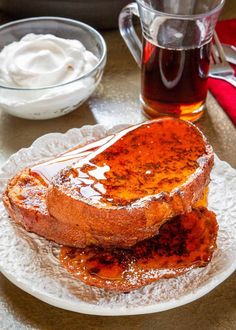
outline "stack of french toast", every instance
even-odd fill
[[[119,292],[127,292],[164,278],[171,278],[182,274],[194,268],[206,266],[210,261],[215,248],[218,228],[215,214],[206,208],[207,187],[210,181],[210,174],[214,161],[213,150],[197,127],[188,122],[172,118],[165,118],[142,123],[83,146],[78,146],[55,158],[23,170],[12,178],[9,182],[3,198],[6,209],[13,220],[28,230],[62,245],[60,257],[61,264],[76,277],[89,285]]]

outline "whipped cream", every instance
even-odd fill
[[[60,38],[50,34],[42,35],[28,34],[19,41],[14,42],[4,47],[0,54],[0,85],[9,87],[24,88],[38,88],[58,85],[72,81],[91,71],[95,67],[98,62],[97,57],[85,48],[81,42],[77,40],[72,40]]]
[[[95,55],[86,49],[80,41],[60,38],[49,34],[44,35],[28,34],[20,40],[12,43],[4,47],[0,53],[0,107],[9,113],[16,116],[29,119],[46,119],[58,117],[70,112],[83,103],[92,93],[100,81],[105,63],[105,58],[103,62],[95,71],[81,79],[78,79],[91,71],[99,61]]]

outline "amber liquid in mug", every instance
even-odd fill
[[[194,121],[201,117],[204,107],[207,91],[207,78],[210,61],[210,42],[198,48],[184,49],[172,49],[162,48],[155,45],[143,38],[142,74],[142,82],[141,99],[144,111],[149,117],[154,118],[164,115],[175,116],[184,119]]]

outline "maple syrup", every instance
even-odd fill
[[[56,184],[76,187],[73,192],[74,196],[78,195],[82,198],[88,199],[93,203],[106,203],[107,205],[124,206],[134,202],[144,197],[155,195],[162,192],[169,193],[177,187],[181,186],[196,170],[199,166],[198,162],[198,158],[203,156],[206,152],[205,143],[200,132],[189,124],[175,119],[166,119],[153,122],[149,124],[141,125],[122,131],[122,135],[116,135],[100,148],[91,153],[76,164],[74,164],[72,170],[65,170],[59,179],[57,178]]]
[[[84,146],[82,146],[76,147],[68,151],[53,159],[36,165],[31,168],[31,174],[36,174],[36,175],[41,177],[46,183],[50,182],[53,176],[66,167],[71,165],[80,159],[85,157],[89,155],[90,153],[110,140],[113,136],[114,135],[111,135],[96,141],[88,144]]]
[[[208,199],[209,189],[207,186],[204,190],[202,195],[200,199],[194,204],[194,208],[207,207],[208,205]]]
[[[143,38],[142,76],[141,99],[146,114],[153,118],[160,116],[166,115],[179,117],[186,120],[195,121],[202,115],[207,92],[207,82],[210,60],[210,42],[198,48],[182,49],[173,49],[163,48],[153,44]]]
[[[68,247],[62,247],[60,255],[60,262],[72,274],[88,284],[120,291],[138,287],[147,282],[155,281],[163,277],[172,277],[182,273],[194,267],[198,267],[205,266],[211,259],[215,247],[218,227],[214,213],[204,208],[198,208],[189,213],[172,218],[161,227],[158,235],[152,238],[140,242],[128,249],[118,249],[108,250],[97,247],[90,247],[83,249],[79,249]]]

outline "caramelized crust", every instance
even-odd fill
[[[213,165],[213,152],[200,131],[192,124],[176,119],[168,118],[151,121],[127,129],[114,136],[107,142],[73,165],[62,170],[54,178],[48,190],[47,203],[50,214],[60,222],[78,226],[82,232],[86,233],[87,245],[96,245],[106,247],[129,247],[140,241],[153,236],[157,234],[160,226],[173,216],[190,211],[194,203],[198,201],[209,182],[210,171]],[[85,247],[82,242],[77,246]]]
[[[150,283],[161,279],[175,277],[184,273],[195,267],[202,267],[209,263],[216,245],[216,240],[218,228],[217,222],[214,213],[204,208],[198,208],[187,214],[178,216],[165,223],[161,228],[158,235],[150,239],[138,243],[134,246],[128,249],[121,249],[107,250],[97,247],[88,247],[84,249],[80,249],[65,247],[61,248],[60,260],[62,265],[75,276],[85,283],[89,285],[119,292],[125,292],[136,289]]]

